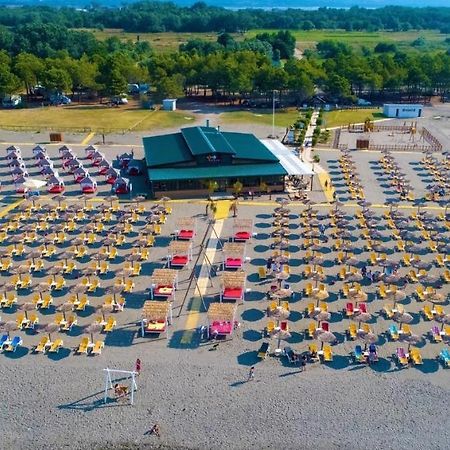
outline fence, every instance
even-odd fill
[[[0,123],[0,130],[12,131],[17,132],[33,132],[40,131],[57,132],[80,133],[87,133],[94,132],[97,134],[125,134],[131,131],[130,129],[116,128],[102,128],[80,127],[67,127],[37,126],[15,125],[4,125]]]

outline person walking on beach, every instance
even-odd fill
[[[254,380],[254,367],[253,365],[250,369],[248,377],[248,381],[250,381]]]
[[[139,376],[141,372],[141,360],[139,358],[136,360],[135,367],[135,371],[137,374]]]
[[[211,203],[207,202],[205,210],[205,216],[208,217],[209,213],[210,204]]]
[[[150,428],[149,434],[154,435],[158,437],[160,437],[160,429],[158,423],[155,423],[151,429]]]
[[[301,358],[301,369],[302,367],[301,371],[304,372],[306,369],[307,358],[306,354],[303,354]]]
[[[236,217],[237,215],[237,203],[235,200],[231,205],[230,210],[232,211],[233,215],[233,217]]]

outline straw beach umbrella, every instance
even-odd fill
[[[94,334],[100,333],[103,329],[103,327],[101,324],[97,323],[92,323],[85,328],[85,332],[89,334],[90,334],[91,340],[91,342],[94,342]]]
[[[59,331],[60,327],[58,324],[54,323],[50,323],[46,325],[44,329],[47,334],[48,332],[49,341],[52,342],[52,339],[51,334],[56,332]]]

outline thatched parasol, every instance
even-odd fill
[[[100,333],[103,329],[103,325],[98,323],[92,323],[86,327],[84,331],[89,334],[90,334],[91,338],[91,342],[94,342],[94,334]]]
[[[18,328],[16,321],[7,321],[1,325],[1,329],[7,333],[9,339],[10,333],[11,332],[17,330]]]
[[[59,331],[60,327],[58,324],[54,323],[50,323],[46,325],[44,329],[48,334],[48,336],[51,343],[52,341],[51,334],[56,332]]]

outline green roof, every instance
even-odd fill
[[[226,178],[235,177],[239,178],[255,176],[280,176],[287,175],[287,173],[280,163],[270,163],[268,164],[253,164],[231,165],[224,165],[208,167],[169,168],[164,168],[148,169],[148,174],[150,181],[186,180],[187,179],[205,179]]]
[[[210,127],[189,127],[187,128],[182,128],[181,133],[193,156],[202,155],[206,155],[216,153],[233,154],[235,153],[233,149],[228,143],[223,134],[219,132],[216,128]]]
[[[183,129],[178,133],[143,138],[146,162],[148,167],[172,166],[183,163],[195,163],[198,156],[221,154],[226,155],[234,161],[243,160],[249,161],[250,165],[253,161],[264,163],[278,163],[278,158],[253,135],[248,133],[221,132],[212,127],[189,127]]]
[[[182,163],[193,159],[188,147],[185,142],[181,133],[175,133],[163,135],[143,138],[143,143],[145,151],[145,157],[147,166],[152,166]]]

